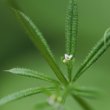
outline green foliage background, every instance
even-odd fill
[[[43,72],[47,71],[50,76],[52,71],[50,69],[46,64],[46,63],[37,51],[31,42],[26,36],[27,36],[20,26],[15,17],[11,12],[8,7],[5,0],[1,0],[0,3],[0,97],[4,96],[15,91],[30,87],[34,87],[40,84],[44,86],[44,83],[39,83],[39,81],[28,79],[21,77],[17,77],[4,72],[2,71],[9,69],[13,67],[25,67],[39,70],[39,71]],[[26,0],[16,0],[22,8],[27,15],[36,23],[45,36],[51,47],[53,51],[56,55],[63,56],[64,52],[64,44],[65,40],[64,33],[65,13],[68,1],[69,0],[30,0],[32,1]],[[102,36],[106,28],[110,27],[110,6],[109,8],[110,0],[99,1],[101,0],[85,0],[83,1],[79,0],[79,33],[77,51],[77,63],[76,68],[79,63],[80,64],[84,57],[94,45]],[[80,85],[93,86],[102,90],[104,90],[104,94],[101,99],[95,100],[87,100],[95,109],[100,110],[104,109],[109,110],[110,108],[110,98],[109,100],[110,94],[110,86],[109,88],[110,80],[110,67],[109,69],[110,62],[109,58],[110,54],[110,48],[99,61],[94,65],[80,78],[78,82]],[[35,110],[35,104],[39,103],[39,99],[46,100],[46,98],[42,95],[38,95],[40,96],[35,96],[27,98],[14,102],[8,104],[0,108],[0,110]],[[71,107],[69,110],[73,109],[73,107],[77,110],[82,110],[78,106],[76,102],[67,102],[66,107]],[[64,67],[60,61],[60,57],[56,57],[60,65]]]

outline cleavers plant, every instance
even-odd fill
[[[24,68],[15,68],[8,70],[5,71],[13,74],[22,76],[27,77],[39,79],[44,81],[51,82],[50,87],[48,84],[47,87],[39,87],[31,88],[14,93],[8,96],[4,97],[0,99],[0,106],[12,101],[40,93],[47,95],[48,97],[48,98],[45,102],[37,106],[39,110],[41,106],[44,107],[52,107],[57,110],[65,110],[64,105],[66,100],[68,96],[70,96],[77,101],[82,108],[82,109],[87,110],[93,110],[93,108],[85,101],[84,97],[88,98],[90,97],[94,98],[99,94],[96,90],[84,87],[76,86],[74,84],[87,69],[98,60],[103,53],[107,50],[110,45],[110,29],[106,30],[104,35],[93,48],[87,56],[79,68],[76,73],[73,70],[73,64],[75,63],[76,49],[76,41],[78,34],[78,7],[77,0],[69,0],[69,4],[66,15],[65,29],[66,47],[66,51],[62,60],[62,64],[63,62],[66,67],[68,75],[68,76],[65,75],[63,71],[61,71],[60,67],[57,63],[48,45],[48,44],[42,34],[36,26],[28,16],[24,14],[14,0],[8,0],[10,8],[14,13],[29,36],[29,37],[40,52],[49,65],[50,67],[53,71],[57,78],[57,80],[39,72]],[[47,94],[47,92],[52,93],[48,96]],[[58,96],[57,91],[61,91],[60,92]]]

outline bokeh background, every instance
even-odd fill
[[[34,69],[45,73],[55,77],[52,73],[50,68],[35,48],[32,43],[28,38],[24,31],[19,24],[13,14],[10,10],[5,0],[0,0],[0,97],[2,97],[9,94],[26,88],[33,87],[40,85],[44,85],[44,82],[40,82],[35,80],[18,76],[11,75],[3,71],[14,67],[24,67]],[[65,40],[64,35],[65,13],[68,2],[68,0],[15,0],[20,5],[22,9],[34,22],[40,29],[47,40],[52,49],[52,50],[57,57],[56,58],[61,67],[64,68],[60,61],[61,57],[65,52],[64,46]],[[77,56],[76,61],[75,68],[78,68],[78,66],[88,53],[94,45],[103,35],[106,28],[110,27],[110,0],[78,0],[79,10],[79,32],[77,46]],[[87,100],[95,110],[110,110],[110,48],[101,58],[101,59],[94,64],[78,81],[77,84],[84,86],[91,87],[99,88],[103,92],[103,96],[99,99],[95,100]],[[0,110],[36,110],[35,105],[40,102],[47,99],[42,95],[35,96],[29,97],[24,99],[13,102],[0,107]],[[67,110],[82,110],[74,100],[72,103],[71,99],[66,102]]]

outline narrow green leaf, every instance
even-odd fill
[[[84,110],[94,110],[84,99],[78,96],[72,94],[72,96],[79,104],[83,109]]]
[[[67,11],[66,19],[65,28],[66,34],[65,32],[66,42],[66,50],[67,54],[70,54],[75,55],[76,44],[76,40],[78,31],[78,9],[76,8],[78,8],[77,4],[77,0],[69,0],[69,5]]]
[[[88,98],[90,98],[94,99],[99,98],[100,94],[98,90],[92,88],[80,87],[74,87],[72,92],[74,95],[81,96]]]
[[[57,77],[63,84],[67,85],[67,81],[60,69],[57,63],[56,62],[54,57],[46,41],[43,36],[39,30],[28,16],[26,16],[23,12],[16,8],[18,7],[11,5],[11,8],[15,14],[16,15],[23,26],[28,34],[29,34],[30,39],[32,40],[35,45],[39,50],[52,69]]]
[[[107,50],[110,45],[110,28],[108,29],[107,29],[104,35],[104,37],[102,37],[102,38],[91,51],[82,64],[78,70],[73,80],[74,81],[76,81],[89,67],[99,59],[102,54],[103,56],[103,53]]]
[[[20,99],[28,96],[35,95],[36,94],[45,92],[45,90],[50,90],[48,91],[52,90],[53,92],[54,88],[50,87],[48,88],[31,88],[20,91],[12,94],[4,97],[0,99],[0,106],[1,106],[12,101]]]
[[[43,74],[36,71],[30,70],[31,69],[21,68],[12,68],[14,69],[6,70],[6,71],[11,73],[14,74],[18,75],[23,76],[34,78],[39,79],[50,82],[57,84],[59,84],[59,82],[58,81],[51,78]]]
[[[67,66],[68,78],[71,83],[72,77],[73,62],[75,56],[76,46],[76,42],[78,31],[78,11],[77,0],[69,0],[69,4],[66,15],[65,28],[66,45],[66,54],[69,56],[73,56],[73,60],[72,58],[71,61],[69,61]]]

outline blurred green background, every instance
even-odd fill
[[[33,45],[17,21],[15,17],[8,7],[6,0],[0,0],[0,97],[7,95],[16,91],[24,89],[30,87],[34,87],[40,85],[44,86],[44,82],[42,83],[38,81],[32,79],[11,75],[6,73],[2,71],[8,69],[15,67],[24,67],[34,69],[49,74],[53,77],[55,77],[47,64]],[[68,0],[16,0],[18,4],[22,7],[22,9],[34,22],[40,29],[50,45],[54,53],[57,57],[56,58],[61,66],[63,69],[63,66],[60,61],[61,56],[65,53],[64,45],[65,41],[64,35],[65,13],[68,2]],[[103,35],[106,28],[110,27],[110,0],[78,0],[79,4],[79,32],[77,50],[77,58],[75,67],[78,68],[78,66],[85,57],[90,50],[94,45]],[[105,92],[101,99],[95,100],[87,100],[95,110],[110,110],[110,66],[109,68],[110,62],[110,48],[97,63],[95,63],[77,82],[79,85],[98,88]],[[46,99],[43,95],[34,96],[30,97],[10,103],[0,107],[0,110],[36,110],[35,105],[45,99]],[[78,110],[82,110],[75,101],[67,101],[66,106],[67,110]]]

